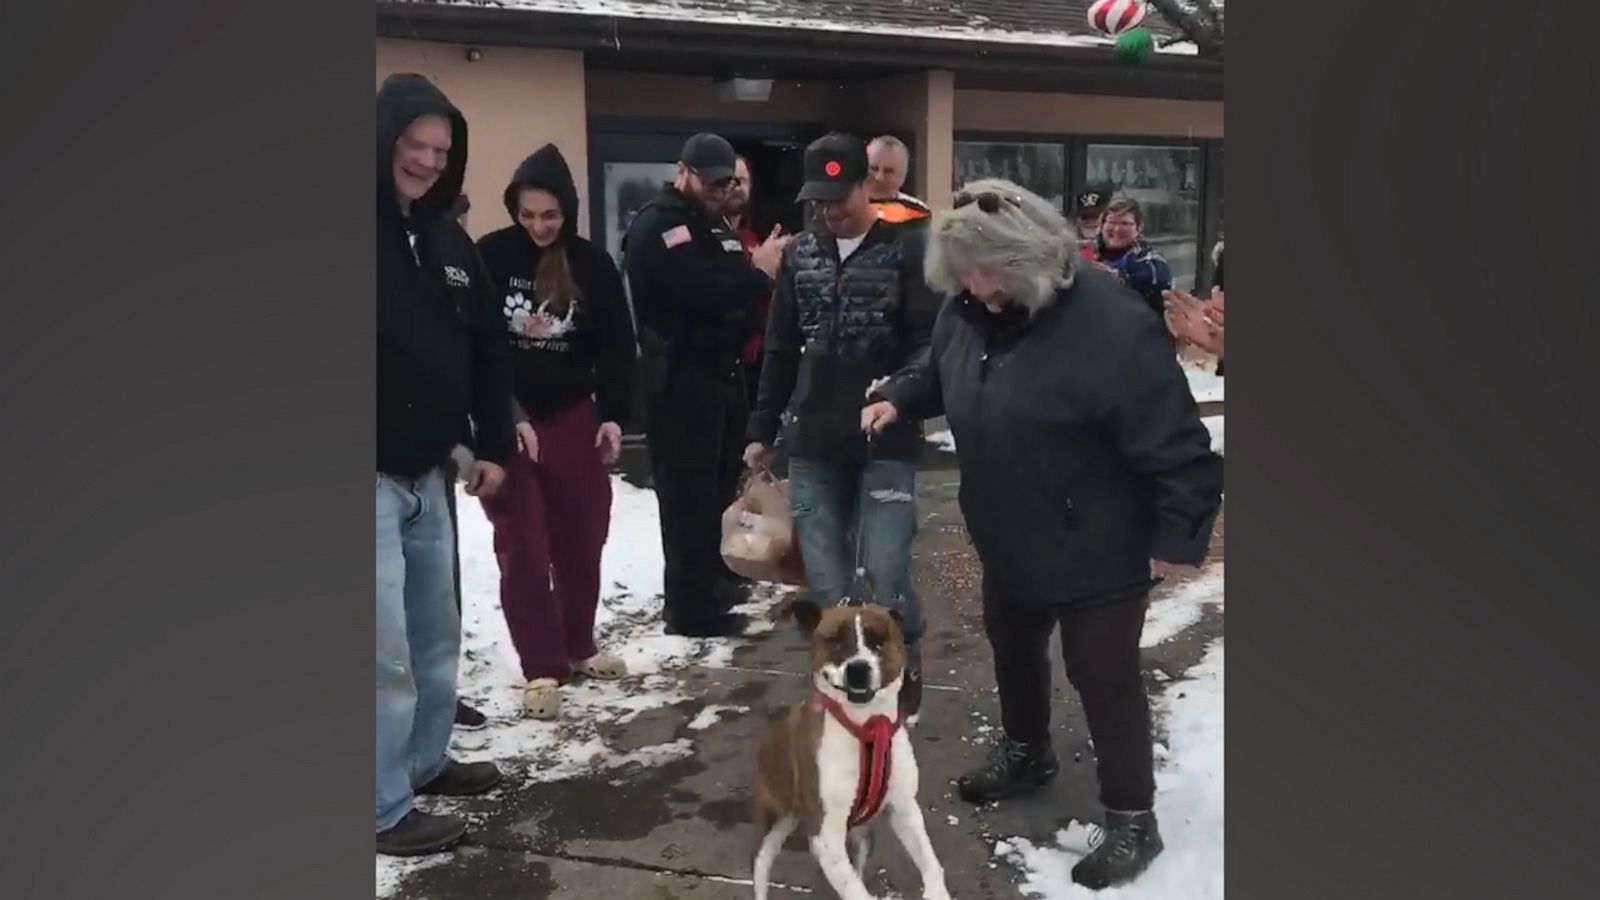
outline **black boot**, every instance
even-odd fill
[[[909,724],[914,724],[910,721],[919,716],[923,695],[922,673],[919,669],[907,668],[904,674],[899,700],[901,720]]]
[[[1104,839],[1098,847],[1073,867],[1071,875],[1073,881],[1093,890],[1124,884],[1137,878],[1164,849],[1153,811],[1133,813],[1108,811]]]
[[[719,579],[713,586],[714,609],[720,613],[727,613],[737,607],[750,602],[754,593],[755,583],[747,579],[739,579],[737,575],[724,579]]]
[[[377,853],[392,856],[417,856],[441,852],[457,842],[465,835],[466,827],[462,820],[452,815],[432,815],[413,809],[404,816],[396,825],[385,831],[377,832]]]
[[[989,761],[985,765],[962,776],[957,783],[959,795],[965,800],[974,803],[988,802],[1035,791],[1047,784],[1059,774],[1059,762],[1047,738],[1030,744],[1024,744],[1003,736],[998,744],[991,749]]]
[[[487,720],[483,713],[468,705],[463,701],[458,700],[455,715],[454,723],[457,728],[468,731],[480,730],[486,727]]]
[[[503,775],[494,764],[489,762],[465,763],[449,760],[442,771],[429,782],[415,789],[415,795],[456,796],[473,796],[486,793],[500,784]]]
[[[743,635],[750,624],[747,616],[735,613],[724,613],[714,616],[683,621],[669,617],[665,623],[664,632],[669,635],[699,638],[726,637],[738,637]]]
[[[922,667],[920,642],[906,644],[906,660],[900,697],[900,711],[902,722],[909,722],[919,716],[923,695]]]

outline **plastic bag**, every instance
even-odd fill
[[[737,574],[754,580],[804,586],[806,582],[797,540],[794,535],[793,520],[786,482],[776,480],[766,473],[758,473],[749,478],[739,495],[723,514],[722,523],[721,555],[728,568]]]

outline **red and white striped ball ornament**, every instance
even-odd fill
[[[1087,16],[1089,24],[1097,30],[1108,35],[1119,35],[1138,25],[1145,19],[1148,9],[1145,0],[1096,0],[1088,7]]]

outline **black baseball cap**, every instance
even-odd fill
[[[866,145],[861,139],[843,133],[832,133],[816,140],[807,147],[804,157],[804,184],[798,196],[800,201],[838,201],[849,195],[853,188],[867,179],[869,171]]]
[[[688,139],[679,155],[679,161],[691,168],[708,184],[714,184],[731,179],[735,175],[736,152],[730,143],[719,135],[708,133],[699,133]]]
[[[1103,214],[1115,194],[1115,187],[1107,182],[1088,186],[1076,196],[1077,215],[1080,217]]]

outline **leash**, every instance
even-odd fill
[[[899,718],[891,719],[882,715],[875,715],[862,724],[858,724],[849,718],[837,700],[817,690],[812,701],[825,710],[856,739],[860,747],[860,763],[856,793],[850,810],[847,827],[855,828],[870,822],[879,814],[885,801],[892,768],[892,739],[901,726]]]
[[[864,543],[866,502],[859,493],[854,517],[855,523],[854,573],[850,593],[841,601],[841,605],[864,605],[873,600],[873,591],[868,584],[864,552]],[[868,465],[873,461],[876,436],[870,432],[866,436],[867,447],[866,460]]]

